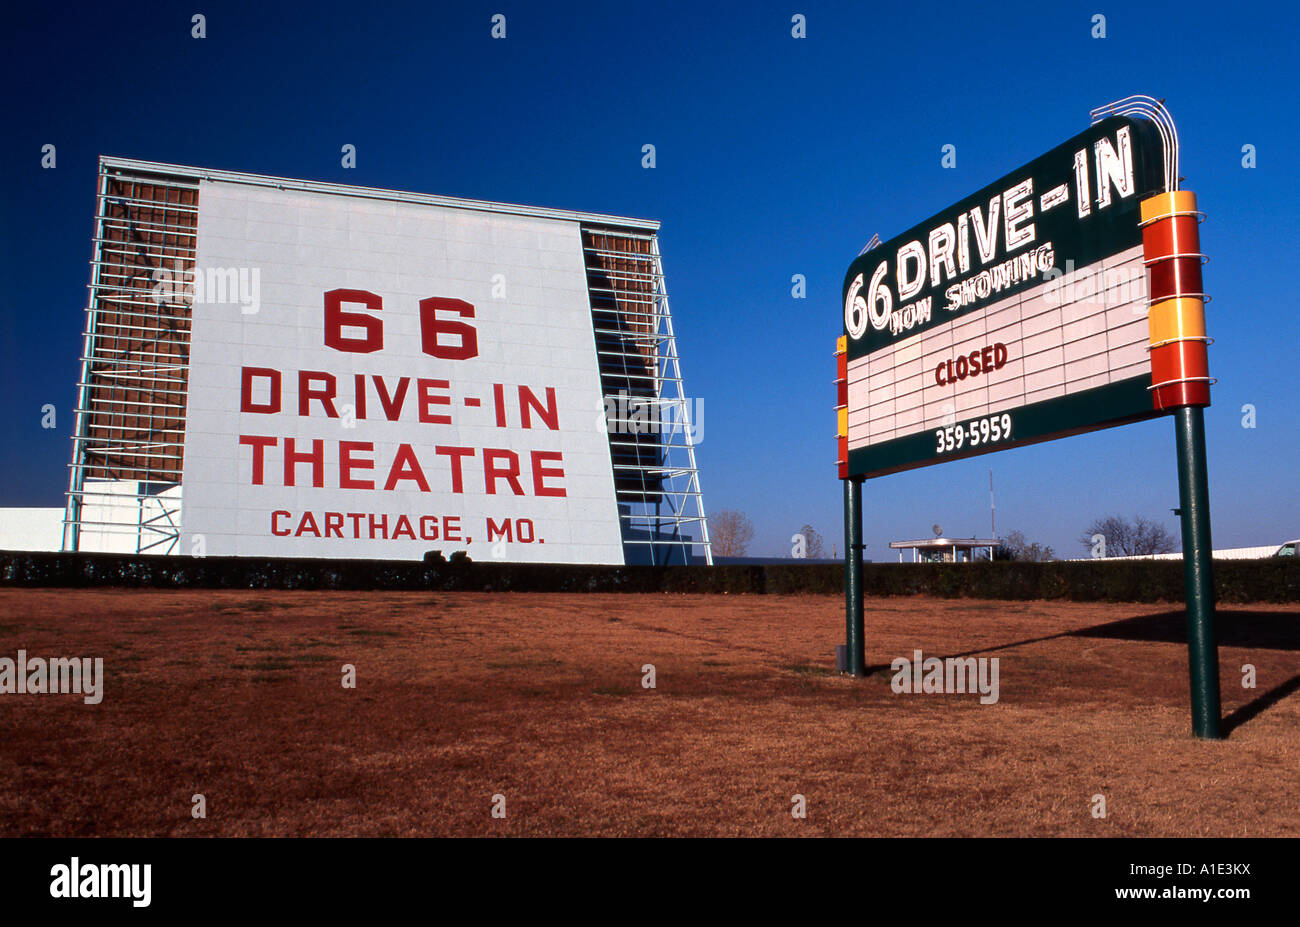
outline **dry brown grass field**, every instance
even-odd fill
[[[843,602],[837,597],[0,589],[0,656],[102,656],[106,680],[103,703],[91,706],[75,695],[0,694],[0,835],[449,835],[1300,836],[1300,610],[1293,606],[1225,606],[1219,612],[1226,741],[1204,743],[1191,737],[1183,615],[1176,606],[892,598],[867,601],[868,679],[836,675],[832,648],[843,639]],[[887,665],[919,648],[928,656],[975,655],[1000,659],[1000,701],[983,706],[976,695],[894,694]],[[191,796],[206,796],[207,819],[191,817]],[[1242,688],[1242,664],[1256,666],[1257,688]],[[343,663],[356,666],[356,689],[341,686]],[[793,795],[806,796],[806,819],[791,816]],[[644,664],[655,666],[656,688],[642,688]],[[505,795],[505,818],[490,814],[495,794]],[[1106,817],[1090,814],[1097,794],[1106,796]]]

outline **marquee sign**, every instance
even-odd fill
[[[1211,399],[1196,197],[1179,189],[1177,133],[1163,101],[1136,94],[1093,111],[1092,128],[881,246],[864,250],[850,265],[843,287],[843,334],[837,341],[838,472],[844,490],[846,636],[839,667],[853,676],[867,675],[862,567],[862,480],[875,476],[1172,413],[1177,441],[1193,730],[1201,738],[1219,738],[1221,715],[1203,409]]]
[[[1183,199],[1164,210],[1181,239],[1163,233],[1164,251],[1153,260],[1153,198],[1171,190],[1169,147],[1162,128],[1147,119],[1113,115],[1033,161],[851,262],[843,287],[843,334],[837,346],[840,477],[869,477],[1154,417],[1169,390],[1152,390],[1152,359],[1160,345],[1147,315],[1152,293],[1147,274],[1182,275],[1189,306],[1166,308],[1161,330],[1204,354],[1199,267],[1194,200]],[[1208,384],[1206,372],[1179,355],[1165,380]]]

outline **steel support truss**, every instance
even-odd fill
[[[712,553],[694,448],[703,424],[701,404],[690,401],[685,392],[657,236],[643,231],[584,224],[582,233],[597,352],[625,554],[629,563],[678,564],[701,561],[712,565]]]

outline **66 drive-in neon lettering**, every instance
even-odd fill
[[[942,295],[941,307],[951,313],[988,300],[999,293],[1020,290],[1054,269],[1058,255],[1047,225],[1066,231],[1061,223],[1073,201],[1073,214],[1078,223],[1137,193],[1131,127],[1121,126],[1112,138],[1104,136],[1075,151],[1069,176],[1021,176],[1000,189],[986,191],[988,198],[963,206],[962,211],[934,217],[922,233],[899,244],[893,253],[861,266],[848,284],[843,310],[845,330],[851,340],[858,341],[871,329],[888,332],[891,337],[932,323],[935,295]]]
[[[1011,439],[1012,422],[1010,413],[1004,413],[998,416],[993,416],[972,420],[966,423],[949,426],[934,431],[937,442],[936,453],[944,453],[968,447],[972,448]]]
[[[1050,273],[1055,268],[1055,251],[1049,241],[1033,251],[1020,254],[945,289],[944,296],[947,301],[944,308],[950,311],[984,300],[1015,284]]]

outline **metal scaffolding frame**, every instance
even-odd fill
[[[198,180],[100,160],[89,291],[62,544],[64,550],[108,550],[139,553],[175,553],[179,540],[180,493],[193,293],[186,285],[195,260]]]
[[[702,547],[704,563],[712,564],[712,553],[694,449],[697,423],[691,402],[685,394],[657,235],[631,229],[583,224],[582,235],[597,352],[626,561],[661,564],[693,562],[693,548]]]

